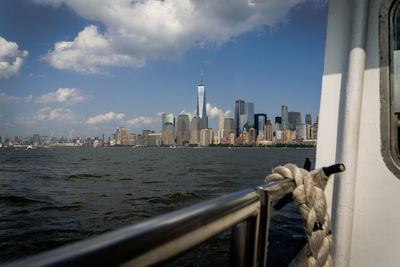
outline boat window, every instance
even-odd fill
[[[380,12],[380,30],[379,34],[380,50],[380,66],[381,122],[382,154],[387,166],[396,176],[400,178],[400,0],[384,0]]]

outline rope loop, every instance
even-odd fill
[[[324,191],[329,177],[324,172],[322,168],[309,172],[307,170],[300,168],[293,164],[285,164],[287,165],[277,167],[273,169],[272,173],[265,178],[265,182],[268,183],[279,181],[286,179],[290,179],[294,180],[296,187],[292,193],[294,202],[298,205],[300,213],[303,218],[308,240],[307,251],[307,266],[313,267],[315,266],[328,267],[333,266],[333,261],[332,257],[333,249],[333,237],[330,230],[330,220],[327,211],[327,205]]]

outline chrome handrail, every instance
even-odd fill
[[[279,199],[288,193],[293,191],[295,187],[293,180],[285,180],[280,182],[259,186],[254,189],[249,189],[233,193],[200,203],[192,206],[150,219],[135,225],[129,226],[47,252],[19,261],[10,264],[7,266],[50,266],[105,265],[146,266],[165,262],[184,253],[205,241],[232,227],[230,262],[232,266],[266,266],[269,222],[272,201]]]

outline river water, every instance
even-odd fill
[[[315,163],[315,149],[249,148],[178,148],[174,149],[162,148],[100,147],[96,148],[74,147],[60,147],[35,150],[0,148],[0,264],[23,258],[66,244],[93,236],[155,216],[228,193],[254,187],[263,183],[264,177],[276,166],[290,162],[302,166],[307,156]],[[273,266],[286,265],[306,241],[301,218],[294,203],[280,211],[272,213],[268,261]],[[222,234],[170,265],[201,266],[227,265],[228,261],[229,232]]]

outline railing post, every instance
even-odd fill
[[[247,219],[241,222],[232,227],[231,237],[230,260],[230,266],[239,266],[244,267],[249,266],[253,266],[254,258],[255,241],[257,230],[257,220],[258,216],[252,216]]]
[[[265,190],[261,187],[256,187],[256,191],[260,197],[260,207],[259,222],[258,243],[257,241],[256,261],[258,266],[266,266],[267,260],[268,238],[270,220],[271,208],[271,200],[269,196],[269,192]]]

